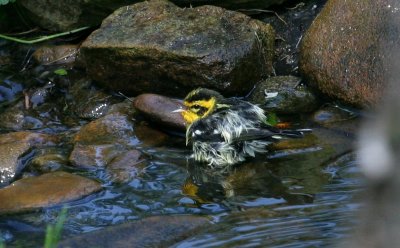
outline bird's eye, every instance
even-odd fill
[[[191,105],[191,109],[196,112],[200,110],[201,108],[201,106],[197,104],[196,104],[192,106]]]

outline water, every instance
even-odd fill
[[[364,182],[359,172],[356,159],[353,152],[354,133],[348,132],[346,128],[350,126],[357,131],[357,124],[352,119],[328,126],[321,126],[311,121],[312,116],[306,116],[297,120],[305,127],[313,127],[313,133],[306,139],[310,142],[307,147],[276,151],[259,157],[226,174],[218,174],[198,168],[187,158],[190,152],[184,145],[184,139],[172,136],[167,143],[160,147],[145,146],[138,138],[137,148],[150,156],[145,172],[125,183],[114,182],[105,168],[87,170],[64,166],[64,170],[100,181],[103,187],[102,191],[79,200],[67,204],[68,214],[63,233],[63,239],[73,236],[151,216],[162,215],[180,215],[184,214],[213,216],[215,224],[207,230],[177,244],[173,247],[326,247],[335,244],[349,234],[356,224],[357,211],[360,207],[358,193],[364,189]],[[0,113],[23,98],[22,92],[23,88],[42,88],[50,82],[54,84],[50,96],[42,95],[43,99],[36,110],[26,111],[25,115],[31,118],[20,128],[49,133],[62,133],[70,136],[82,125],[88,122],[88,119],[78,117],[71,111],[70,96],[65,88],[84,77],[80,71],[68,70],[69,74],[65,77],[55,76],[51,72],[59,67],[36,67],[29,70],[20,70],[27,65],[21,63],[17,63],[11,68],[0,65],[0,93]],[[43,243],[47,224],[54,223],[63,205],[27,213],[0,216],[0,239],[4,240],[8,247],[41,247]],[[0,51],[11,50],[15,47],[4,47],[0,46]],[[0,128],[0,133],[9,132],[9,128]],[[65,150],[66,154],[71,147],[57,147]],[[23,58],[27,50],[22,49]],[[195,185],[197,192],[192,191]]]
[[[356,221],[355,217],[359,206],[357,196],[357,192],[363,189],[363,181],[360,177],[355,156],[351,153],[340,156],[325,166],[320,167],[320,159],[325,151],[308,152],[285,156],[262,162],[258,161],[249,164],[228,176],[213,177],[215,181],[207,180],[207,187],[203,181],[200,187],[204,187],[202,198],[208,192],[208,197],[212,196],[214,200],[199,204],[195,198],[181,194],[184,182],[198,175],[185,166],[179,164],[186,164],[185,150],[171,148],[163,151],[162,159],[154,159],[149,165],[145,173],[125,184],[116,184],[109,182],[107,174],[102,170],[73,172],[85,176],[99,179],[103,182],[104,190],[98,193],[68,204],[68,215],[63,234],[64,238],[145,217],[155,215],[183,214],[206,215],[213,216],[216,224],[210,230],[179,243],[174,247],[325,247],[334,244],[350,233]],[[30,213],[0,217],[0,232],[4,238],[8,237],[11,241],[6,247],[17,247],[21,244],[25,247],[38,247],[42,244],[46,225],[54,222],[60,210],[61,206]],[[222,188],[218,183],[223,182],[231,183],[229,199],[215,192]],[[180,162],[168,163],[167,158],[181,156]],[[207,173],[201,177],[206,178]]]

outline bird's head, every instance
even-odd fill
[[[215,111],[223,97],[222,95],[215,91],[203,88],[199,88],[190,92],[185,98],[183,103],[185,108],[180,111],[184,119],[188,125],[192,124],[194,122],[199,119],[207,117]]]

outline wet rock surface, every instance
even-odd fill
[[[88,168],[93,167],[105,167],[108,162],[110,161],[121,152],[121,145],[107,144],[103,144],[97,145],[91,144],[85,145],[77,143],[74,147],[69,157],[69,161],[75,166],[80,167],[84,167]]]
[[[148,165],[146,157],[139,151],[135,149],[123,152],[116,156],[108,163],[107,168],[108,172],[112,179],[112,181],[121,183],[130,181],[139,175],[144,172],[144,168]]]
[[[81,46],[81,52],[86,62],[88,75],[105,87],[128,94],[136,94],[149,92],[160,93],[166,95],[183,96],[194,87],[203,86],[221,90],[228,94],[234,94],[248,92],[253,84],[272,71],[272,64],[274,37],[274,31],[271,26],[260,21],[254,20],[245,15],[212,6],[205,6],[194,8],[180,8],[166,1],[159,0],[145,2],[121,8],[104,20],[101,28],[92,33]]]
[[[259,105],[265,110],[280,114],[295,114],[311,112],[318,107],[318,102],[315,95],[301,82],[301,78],[290,76],[279,76],[275,77],[271,77],[257,85],[249,97],[249,100]]]
[[[79,236],[60,242],[59,247],[67,248],[72,247],[113,247],[117,248],[121,247],[167,247],[176,243],[198,232],[205,227],[209,226],[210,222],[207,218],[194,216],[154,216],[137,221],[116,226],[97,231]]]
[[[183,108],[183,104],[177,100],[172,99],[161,95],[153,94],[143,94],[136,97],[133,103],[133,107],[135,108],[143,115],[152,122],[159,124],[161,127],[174,129],[180,131],[184,131],[186,126],[185,122],[182,116],[179,112],[172,112],[175,110]]]
[[[36,146],[50,145],[54,145],[59,140],[55,136],[37,133],[25,132],[13,132],[15,133],[0,134],[0,185],[4,185],[10,183],[20,172],[26,164],[23,157],[29,157],[30,149]]]
[[[53,172],[36,177],[32,177],[21,179],[4,188],[0,189],[0,214],[24,212],[46,207],[52,206],[78,199],[95,192],[101,190],[101,186],[98,182],[76,175],[64,172]]]
[[[81,127],[82,128],[78,131],[73,140],[74,143],[87,144],[107,144],[122,143],[127,144],[131,143],[134,136],[133,130],[134,130],[133,124],[129,116],[116,112],[97,119]]]
[[[398,6],[397,1],[376,1],[372,2],[329,0],[308,30],[302,41],[301,48],[301,57],[299,65],[302,73],[308,80],[309,84],[331,97],[359,107],[370,107],[379,102],[387,79],[388,58],[396,42],[394,37],[398,37],[399,31],[397,25],[399,17],[395,10]]]
[[[32,55],[34,59],[35,59],[37,63],[45,65],[56,64],[65,64],[72,63],[75,61],[78,51],[78,45],[61,45],[57,46],[43,46],[38,48]]]

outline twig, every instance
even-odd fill
[[[75,33],[88,29],[90,27],[83,27],[81,28],[80,28],[65,32],[52,35],[46,36],[32,40],[26,40],[13,37],[5,35],[0,34],[0,38],[13,41],[20,43],[27,44],[32,44],[48,40],[63,36],[69,35]]]

